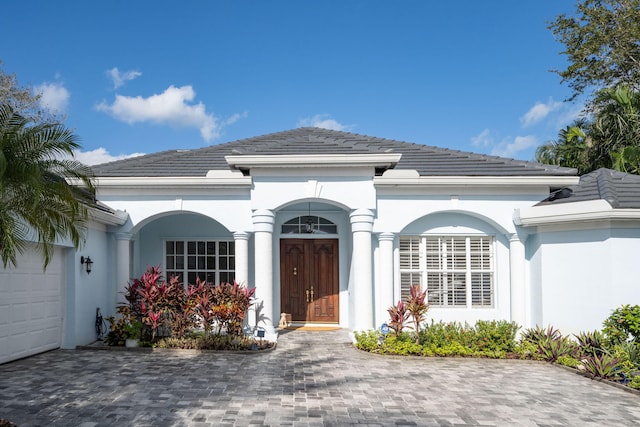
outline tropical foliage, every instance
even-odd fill
[[[562,53],[566,55],[568,64],[565,70],[555,70],[573,90],[573,99],[586,91],[596,88],[615,87],[624,85],[637,92],[640,88],[640,14],[640,0],[578,0],[576,13],[570,16],[565,14],[557,16],[549,25],[556,39],[566,47]]]
[[[640,344],[637,340],[640,334],[640,306],[623,305],[615,310],[604,322],[602,331],[581,332],[573,337],[563,334],[552,326],[530,328],[522,331],[518,340],[517,335],[519,327],[516,323],[504,321],[477,321],[473,326],[456,322],[433,322],[422,326],[418,333],[413,329],[398,329],[398,325],[408,318],[402,314],[404,305],[400,302],[388,310],[392,320],[390,324],[395,333],[386,335],[383,331],[367,331],[355,333],[355,346],[362,350],[374,353],[396,355],[513,358],[537,360],[571,367],[590,377],[617,381],[630,387],[640,389]]]
[[[579,174],[587,173],[600,168],[609,168],[629,173],[640,173],[640,92],[634,91],[626,86],[619,86],[614,88],[606,88],[599,91],[594,102],[593,112],[590,120],[580,119],[572,125],[560,130],[557,140],[548,142],[540,146],[535,154],[538,162],[576,168]]]
[[[571,101],[582,95],[587,104],[583,112],[583,119],[559,131],[558,140],[545,143],[536,151],[536,160],[540,162],[575,168],[582,174],[601,168],[610,168],[629,173],[640,173],[640,0],[578,0],[574,15],[559,14],[549,25],[557,40],[564,45],[568,63],[565,70],[555,70],[573,91]]]
[[[107,337],[107,342],[112,345],[120,345],[133,325],[138,323],[143,326],[139,337],[150,342],[157,342],[159,338],[171,338],[170,343],[162,345],[172,347],[184,339],[186,343],[198,338],[193,335],[194,328],[203,330],[202,340],[218,345],[220,341],[208,338],[213,335],[244,337],[242,327],[247,311],[253,303],[253,296],[255,289],[249,289],[236,283],[224,283],[213,285],[197,279],[196,284],[185,287],[176,277],[170,277],[167,281],[163,277],[159,266],[151,267],[138,279],[131,280],[125,290],[123,303],[118,306],[118,319],[110,318],[111,330]],[[192,349],[201,344],[188,344]]]
[[[20,114],[9,102],[0,104],[0,258],[5,268],[9,265],[16,266],[17,254],[23,252],[31,237],[40,243],[45,268],[52,257],[54,241],[69,238],[77,249],[83,241],[89,205],[94,202],[94,189],[89,168],[73,159],[73,150],[81,147],[72,131],[57,123],[37,122]]]

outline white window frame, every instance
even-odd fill
[[[175,274],[179,274],[179,280],[184,284],[185,288],[189,285],[195,285],[195,277],[199,277],[214,285],[224,282],[232,282],[235,277],[235,244],[234,240],[204,238],[200,239],[189,238],[185,239],[175,238],[168,238],[163,240],[164,264],[164,269],[167,279]],[[221,243],[226,244],[226,253],[221,253]],[[190,253],[190,246],[195,246],[195,253]],[[169,243],[173,244],[173,254],[169,250]],[[182,253],[175,253],[180,251],[179,244],[182,244]],[[189,280],[190,274],[194,278]],[[173,263],[169,258],[173,257]],[[213,251],[210,250],[213,245]]]
[[[430,305],[439,308],[470,308],[479,309],[495,307],[495,294],[496,284],[495,265],[496,241],[495,236],[487,235],[423,235],[421,236],[401,236],[399,249],[400,255],[401,297],[404,301],[409,293],[409,286],[418,284],[427,290]],[[434,255],[434,248],[439,252]]]

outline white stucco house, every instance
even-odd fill
[[[317,128],[302,128],[191,150],[171,150],[96,166],[98,206],[94,209],[86,244],[79,252],[61,241],[50,268],[43,273],[38,255],[24,254],[17,269],[0,271],[0,362],[51,348],[83,345],[95,340],[94,322],[96,307],[106,316],[114,313],[119,293],[130,278],[140,276],[148,266],[160,265],[165,274],[176,274],[191,284],[199,276],[213,282],[236,280],[256,289],[257,307],[249,322],[272,332],[282,312],[289,313],[294,323],[330,324],[357,330],[375,328],[387,320],[387,308],[406,295],[411,284],[420,284],[428,290],[429,319],[472,323],[480,319],[511,319],[524,327],[552,325],[567,334],[600,328],[604,319],[620,304],[640,304],[640,177],[602,169],[578,178],[576,170]],[[79,259],[90,256],[94,263],[90,275]]]

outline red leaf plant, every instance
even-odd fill
[[[414,331],[415,329],[416,344],[419,344],[420,325],[426,320],[426,314],[429,308],[426,298],[427,291],[422,291],[420,285],[410,285],[410,295],[407,300],[407,310],[412,320]]]
[[[389,314],[390,318],[389,327],[394,331],[396,336],[404,329],[404,325],[408,318],[409,314],[406,310],[406,304],[401,300],[399,300],[396,305],[392,306],[387,310]]]
[[[145,325],[144,335],[153,340],[158,336],[170,335],[179,338],[184,337],[189,330],[198,325],[202,325],[207,335],[216,325],[218,335],[224,329],[227,334],[241,336],[243,323],[248,309],[253,303],[255,289],[250,289],[237,283],[223,283],[213,286],[197,277],[195,285],[184,286],[177,277],[171,277],[168,281],[164,280],[159,266],[149,267],[139,279],[131,279],[125,290],[125,302],[118,307],[118,311],[130,324],[138,321]]]

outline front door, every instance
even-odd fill
[[[291,314],[292,322],[311,322],[334,323],[339,322],[338,267],[338,239],[282,239],[280,246],[281,306],[284,313]]]

